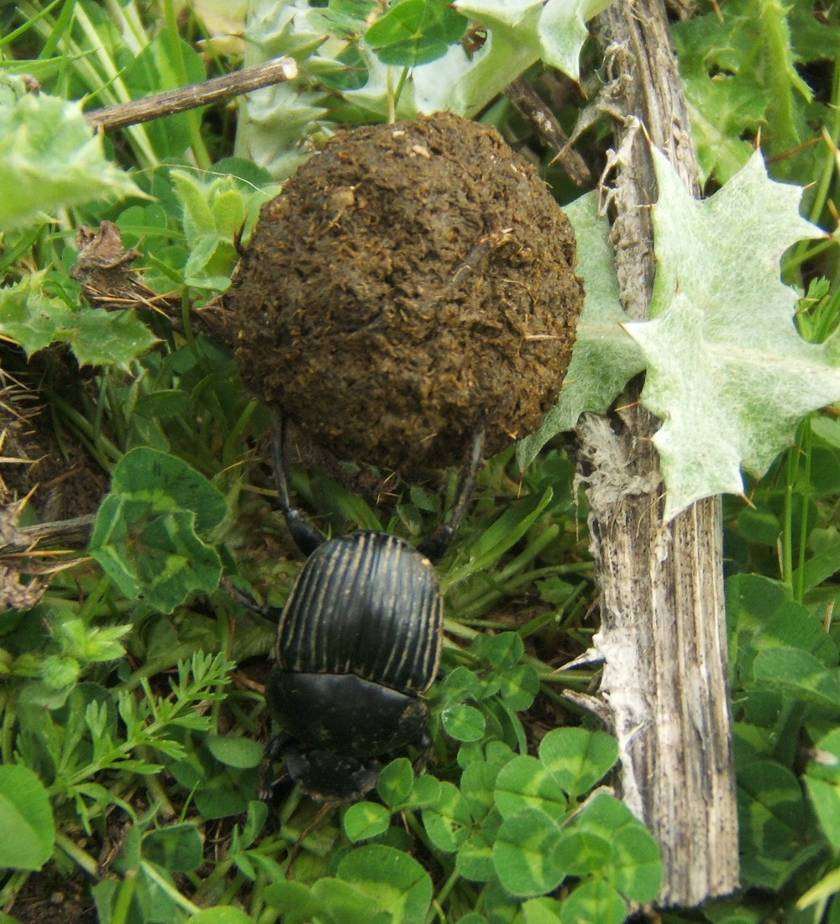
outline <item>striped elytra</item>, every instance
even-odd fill
[[[413,696],[425,692],[435,679],[440,656],[443,606],[437,576],[429,560],[400,538],[373,531],[358,531],[323,543],[307,559],[284,608],[278,630],[277,659],[282,671],[319,674],[354,674],[363,679]]]

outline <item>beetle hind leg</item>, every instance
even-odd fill
[[[482,424],[475,432],[468,457],[460,469],[455,501],[447,521],[437,529],[418,546],[418,550],[434,562],[440,559],[446,552],[463,519],[474,489],[477,475],[481,462],[484,443],[485,431]]]

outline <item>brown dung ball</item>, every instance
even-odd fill
[[[537,427],[544,412],[555,402],[569,361],[584,291],[574,272],[575,244],[571,225],[533,168],[507,146],[495,130],[443,112],[415,121],[359,128],[339,135],[308,161],[264,209],[234,281],[230,302],[238,327],[236,353],[246,383],[269,404],[281,407],[310,437],[339,457],[390,467],[406,476],[461,462],[479,425],[485,426],[487,455]]]

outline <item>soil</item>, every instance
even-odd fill
[[[278,406],[312,438],[338,457],[395,469],[406,477],[462,461],[479,424],[485,427],[485,452],[491,454],[537,427],[544,412],[555,402],[570,356],[584,291],[574,272],[575,244],[571,226],[533,167],[513,152],[493,129],[444,113],[414,121],[358,128],[334,138],[288,182],[282,194],[267,205],[238,270],[228,302],[237,323],[236,353],[246,384],[270,405]]]
[[[89,458],[85,450],[71,434],[66,432],[59,438],[47,409],[47,401],[39,394],[35,384],[41,376],[50,378],[55,389],[71,394],[79,378],[75,363],[64,356],[60,348],[43,350],[26,365],[11,349],[0,348],[0,438],[3,448],[4,463],[0,475],[0,505],[21,499],[35,489],[29,503],[37,511],[39,522],[63,520],[95,512],[107,489],[107,477]],[[19,366],[14,373],[7,370]]]

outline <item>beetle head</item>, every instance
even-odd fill
[[[283,758],[286,771],[293,781],[300,784],[305,793],[318,801],[355,802],[375,787],[379,775],[380,765],[375,759],[364,763],[355,758],[324,750],[312,750],[302,751],[292,745],[283,750]]]

